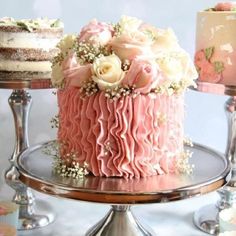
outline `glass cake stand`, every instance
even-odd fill
[[[203,207],[197,211],[194,215],[194,222],[196,226],[200,229],[205,232],[213,235],[219,233],[219,212],[223,209],[227,207],[232,206],[236,204],[236,87],[232,86],[225,86],[221,84],[213,84],[197,81],[197,89],[192,89],[202,92],[215,94],[222,95],[227,95],[231,97],[226,101],[224,109],[226,113],[228,122],[228,136],[227,145],[225,153],[226,158],[230,163],[232,167],[232,176],[227,186],[219,190],[218,192],[220,195],[220,200],[215,204],[208,205]]]
[[[158,203],[179,200],[201,195],[215,190],[226,184],[230,178],[230,167],[229,162],[224,156],[205,146],[194,144],[194,147],[186,147],[193,155],[190,160],[191,164],[195,164],[193,174],[187,175],[181,175],[169,174],[137,179],[112,178],[96,177],[88,175],[76,180],[76,179],[61,177],[53,173],[54,157],[46,154],[45,150],[57,141],[50,141],[45,143],[39,144],[31,147],[22,152],[17,161],[20,175],[19,178],[24,184],[36,190],[47,194],[65,198],[93,202],[110,204],[112,206],[110,212],[100,221],[85,234],[88,236],[116,236],[120,235],[139,236],[150,236],[155,234],[147,230],[141,226],[131,211],[131,206],[135,204]]]
[[[46,202],[36,201],[30,189],[19,180],[19,173],[17,167],[16,161],[19,154],[25,149],[29,147],[28,134],[28,121],[29,113],[32,101],[31,95],[27,91],[27,89],[47,89],[51,87],[50,79],[45,79],[21,80],[15,79],[4,80],[0,78],[0,89],[11,89],[13,90],[8,100],[10,106],[14,117],[16,139],[13,153],[9,160],[11,165],[9,169],[5,172],[5,179],[7,184],[15,190],[15,194],[12,201],[19,205],[19,219],[18,230],[26,230],[46,226],[54,220],[54,216],[50,207]]]

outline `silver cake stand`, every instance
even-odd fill
[[[228,161],[220,154],[211,149],[201,145],[195,144],[194,147],[187,147],[192,154],[191,163],[195,165],[193,174],[189,175],[177,175],[173,174],[156,176],[145,178],[135,179],[113,178],[106,178],[90,176],[86,176],[77,180],[70,178],[63,178],[53,173],[53,163],[55,157],[45,154],[45,150],[52,145],[55,141],[45,143],[30,147],[21,154],[18,159],[19,179],[28,186],[36,190],[47,194],[65,198],[92,202],[112,204],[111,210],[107,215],[86,233],[87,236],[119,236],[123,235],[132,236],[148,236],[155,235],[139,224],[131,210],[131,205],[144,203],[158,203],[179,200],[201,195],[215,190],[226,184],[230,178],[230,166]]]
[[[19,180],[19,174],[16,162],[18,156],[20,152],[29,147],[28,134],[28,120],[32,99],[27,89],[46,89],[51,88],[50,79],[19,80],[11,80],[13,79],[6,80],[0,79],[0,89],[11,89],[13,90],[8,100],[10,106],[14,117],[16,139],[13,153],[9,160],[11,165],[9,169],[5,173],[5,179],[7,184],[15,190],[15,194],[12,201],[19,205],[19,219],[18,230],[25,230],[32,229],[45,226],[52,222],[54,219],[53,211],[47,203],[39,201],[35,201],[34,195],[32,193],[30,189]]]
[[[232,86],[225,86],[221,84],[211,84],[198,81],[196,90],[198,91],[222,95],[229,95],[230,97],[226,102],[224,109],[226,113],[228,122],[228,136],[227,145],[225,153],[226,159],[231,163],[232,169],[232,176],[227,186],[219,190],[218,192],[220,195],[220,200],[215,204],[208,205],[203,207],[197,211],[194,215],[194,222],[196,226],[200,229],[205,232],[213,235],[219,233],[219,212],[224,208],[236,205],[236,87]]]

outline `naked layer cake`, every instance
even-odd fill
[[[179,45],[175,35],[171,29],[158,29],[135,18],[123,16],[117,24],[109,24],[93,20],[83,28],[78,36],[68,35],[58,44],[61,52],[54,60],[52,75],[52,84],[58,88],[59,122],[58,138],[60,147],[60,162],[57,166],[57,172],[65,176],[77,176],[80,172],[80,166],[85,166],[86,170],[96,176],[136,178],[161,174],[172,173],[184,170],[189,170],[186,163],[183,147],[184,135],[183,127],[184,111],[184,92],[187,87],[194,84],[193,80],[198,76],[188,54]]]
[[[5,18],[0,19],[0,79],[20,79],[51,78],[51,60],[58,52],[56,46],[63,34],[63,24],[59,20],[39,19],[32,20],[28,19],[24,20],[17,20],[5,17]]]
[[[236,33],[236,2],[227,2],[223,3],[218,3],[215,7],[208,9],[204,11],[198,12],[197,17],[196,40],[196,45],[195,64],[197,68],[199,75],[199,81],[203,82],[214,83],[218,83],[228,85],[236,85],[236,39],[235,41]]]

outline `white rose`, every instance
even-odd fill
[[[138,31],[138,29],[142,23],[142,21],[134,17],[124,16],[122,16],[118,24],[119,24],[121,32],[123,33],[121,34],[125,33],[128,33],[136,31]]]
[[[74,35],[65,35],[61,41],[59,43],[57,47],[61,50],[61,52],[65,57],[67,53],[71,48],[72,50],[73,45],[74,45],[76,40],[76,36]]]
[[[152,47],[152,51],[153,49],[154,53],[157,53],[161,51],[165,51],[176,50],[180,48],[177,38],[174,33],[172,29],[168,28],[170,29],[165,30],[161,29],[155,30],[157,31],[153,33],[154,37],[154,41]]]
[[[159,56],[156,60],[157,63],[159,67],[162,72],[170,81],[171,82],[177,82],[177,83],[183,80],[187,86],[194,84],[193,80],[197,78],[197,73],[195,68],[188,54],[183,50],[178,50],[180,51],[162,53],[162,57],[160,53]]]
[[[104,90],[108,88],[113,88],[119,85],[123,79],[124,77],[124,73],[121,68],[121,62],[119,58],[115,55],[113,53],[113,55],[101,57],[96,59],[93,64],[92,68],[93,74],[92,78],[94,82],[96,82],[101,90]]]
[[[55,87],[61,87],[63,83],[64,79],[64,77],[61,66],[59,63],[56,63],[56,64],[52,66],[52,73],[51,77],[52,85]]]

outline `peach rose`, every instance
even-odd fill
[[[128,71],[122,83],[124,85],[134,86],[135,87],[135,91],[143,93],[147,93],[151,91],[151,89],[155,88],[157,87],[159,82],[158,77],[158,69],[157,64],[153,61],[149,61],[138,59],[134,59],[136,60],[133,60],[129,70]]]
[[[82,29],[78,38],[79,42],[83,42],[100,45],[102,46],[105,45],[111,40],[114,30],[112,26],[106,23],[100,22],[99,22],[95,19],[89,23],[89,24],[82,28]]]
[[[87,81],[91,79],[92,75],[92,70],[91,72],[92,65],[90,64],[80,65],[77,61],[76,55],[75,53],[71,53],[67,58],[67,59],[63,61],[62,66],[62,70],[64,77],[66,81],[66,86],[69,86],[80,87]]]
[[[140,31],[133,31],[135,32],[131,32],[128,34],[123,34],[117,37],[113,37],[109,44],[116,55],[118,55],[120,59],[125,60],[125,59],[132,60],[137,57],[143,55],[147,55],[152,54],[151,51],[151,46],[152,40],[144,33]]]
[[[217,11],[233,11],[236,7],[236,2],[225,2],[221,3],[218,3],[215,7],[214,9]]]

